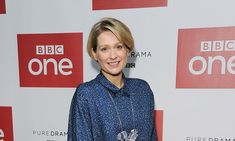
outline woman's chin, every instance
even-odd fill
[[[119,70],[105,71],[103,70],[104,73],[114,76],[117,76],[121,74],[122,72],[123,71],[119,69]]]

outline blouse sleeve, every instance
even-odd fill
[[[84,99],[82,99],[80,94],[79,94],[78,90],[76,90],[71,103],[69,117],[68,128],[68,132],[67,141],[92,141],[91,126],[91,122],[90,118],[88,102]]]

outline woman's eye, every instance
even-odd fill
[[[99,50],[104,51],[108,50],[106,49],[108,48],[102,48]]]
[[[118,45],[117,47],[118,49],[122,49],[123,47],[123,45]]]

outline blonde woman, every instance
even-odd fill
[[[87,49],[89,56],[100,65],[101,70],[97,77],[90,81],[84,83],[77,87],[71,105],[68,128],[68,141],[118,141],[116,140],[125,141],[157,141],[156,132],[154,121],[154,99],[152,91],[150,87],[146,81],[140,79],[124,77],[123,69],[127,63],[128,55],[134,48],[134,41],[129,29],[125,24],[118,20],[113,18],[103,18],[92,27],[88,40]]]

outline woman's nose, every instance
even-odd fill
[[[110,52],[110,57],[111,59],[115,59],[117,56],[116,50],[115,49],[111,49]]]

